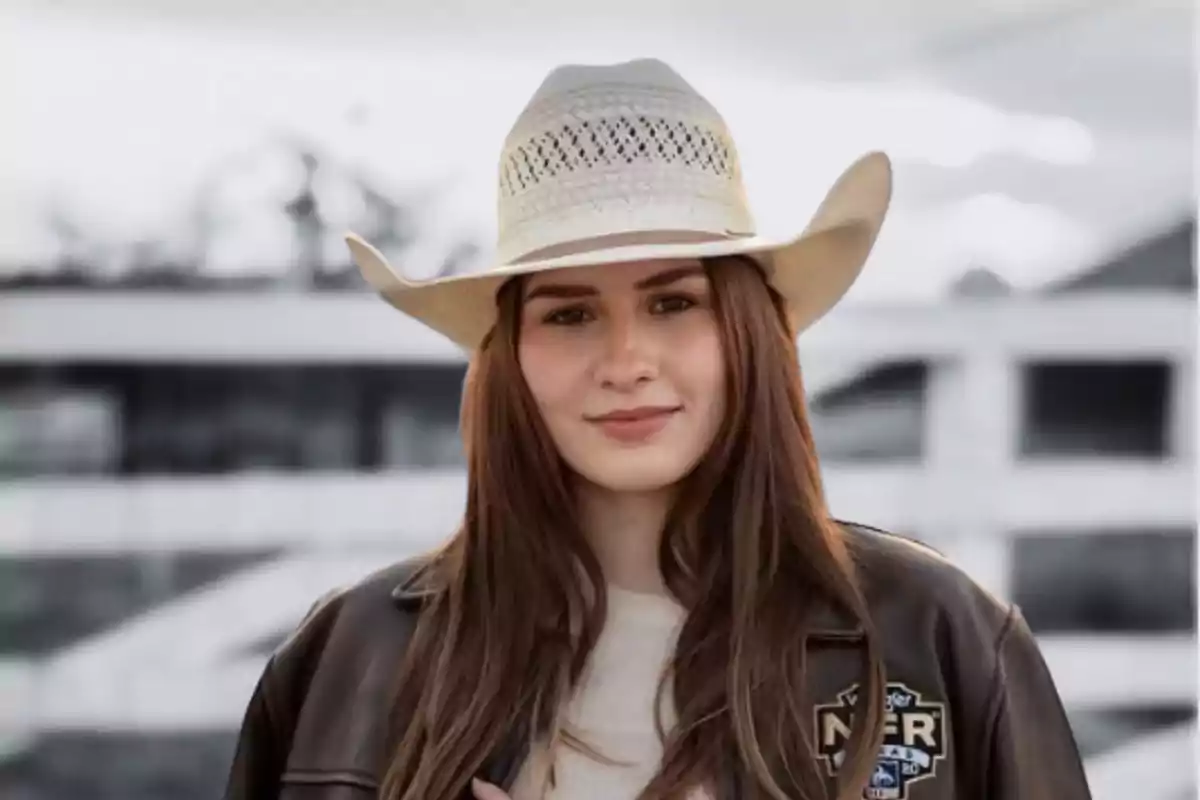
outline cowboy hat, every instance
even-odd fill
[[[856,280],[876,239],[891,199],[891,161],[882,153],[868,153],[842,172],[801,234],[779,242],[758,235],[748,205],[736,148],[724,121],[714,107],[670,67],[658,60],[645,59],[607,66],[562,65],[547,75],[506,138],[499,166],[497,265],[481,272],[423,281],[406,280],[373,245],[351,233],[345,239],[366,281],[392,305],[470,351],[478,347],[495,322],[497,289],[514,276],[555,269],[657,259],[696,259],[740,254],[755,258],[785,302],[797,333],[831,310]]]

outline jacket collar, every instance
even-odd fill
[[[844,609],[828,600],[822,598],[809,610],[810,624],[808,631],[809,639],[815,641],[854,641],[863,639],[865,635],[864,627]]]
[[[434,593],[430,590],[412,585],[413,581],[410,577],[394,588],[390,594],[398,608],[407,613],[415,613],[419,611],[425,600]]]
[[[810,624],[808,636],[811,640],[850,641],[863,638],[864,630],[861,624],[842,608],[827,600],[821,599],[809,610]],[[423,604],[434,592],[426,588],[416,585],[412,575],[393,589],[392,598],[400,609],[408,613],[417,613]]]

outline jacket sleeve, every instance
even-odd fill
[[[281,792],[280,783],[291,750],[293,735],[307,691],[313,666],[320,655],[336,610],[337,592],[330,592],[315,603],[293,633],[271,656],[250,698],[238,737],[223,800],[276,800]]]
[[[991,708],[990,744],[986,782],[988,789],[987,800],[1090,800],[1091,796],[1081,757],[1059,695],[1032,633],[1020,612],[1012,608],[999,641]]]
[[[224,796],[224,800],[273,800],[279,796],[279,783],[290,747],[290,733],[276,712],[272,711],[270,697],[274,693],[275,673],[275,662],[272,658],[254,690],[246,710],[238,738]]]

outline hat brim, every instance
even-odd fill
[[[545,271],[648,260],[699,259],[733,255],[751,256],[764,266],[773,286],[786,301],[797,333],[810,326],[835,306],[857,280],[874,245],[890,205],[892,190],[892,164],[886,155],[875,151],[853,162],[836,181],[801,234],[783,241],[758,236],[683,243],[643,244],[604,248],[504,266],[481,272],[418,282],[404,278],[373,245],[351,232],[344,238],[365,280],[393,307],[432,328],[469,352],[477,348],[495,323],[497,290],[512,277]]]

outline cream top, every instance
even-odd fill
[[[674,601],[662,596],[637,593],[609,586],[608,617],[577,691],[566,710],[565,722],[572,731],[607,758],[623,763],[614,767],[561,745],[554,754],[557,784],[552,791],[545,784],[550,756],[544,746],[535,748],[519,773],[511,793],[513,800],[634,800],[658,770],[663,752],[655,724],[654,703],[660,679],[673,654],[685,611]],[[663,722],[668,731],[675,723],[675,710],[668,687],[663,698]]]

